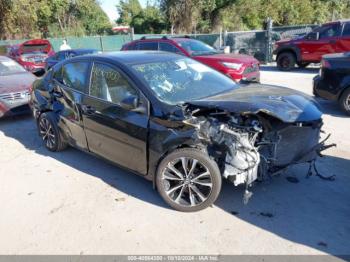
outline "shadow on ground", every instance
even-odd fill
[[[270,65],[263,65],[260,67],[260,71],[276,72],[292,74],[298,73],[298,74],[302,73],[309,74],[318,74],[319,70],[319,67],[313,66],[308,67],[304,68],[300,68],[296,67],[292,70],[290,71],[281,71],[276,67],[278,66]]]
[[[255,193],[247,205],[242,204],[243,188],[234,188],[232,184],[225,181],[220,196],[215,205],[232,215],[246,222],[290,241],[317,249],[329,254],[338,255],[350,254],[350,209],[349,205],[350,195],[350,180],[348,176],[350,168],[350,160],[331,156],[319,160],[319,170],[325,175],[337,175],[337,179],[333,182],[323,180],[314,176],[306,179],[307,166],[303,165],[293,167],[284,174],[265,182],[259,183],[250,190]],[[34,121],[29,117],[20,117],[15,119],[0,120],[0,130],[8,137],[16,139],[28,149],[36,153],[51,157],[88,175],[96,177],[113,187],[129,195],[151,204],[168,209],[156,191],[152,189],[152,184],[141,177],[134,175],[95,157],[72,148],[59,153],[52,153],[45,149],[38,137]],[[287,181],[287,177],[294,177]]]

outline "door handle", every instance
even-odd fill
[[[336,42],[336,40],[330,40],[329,43],[331,44],[335,44]]]
[[[96,112],[96,111],[95,107],[88,105],[82,105],[81,107],[82,111],[86,114],[92,114]]]

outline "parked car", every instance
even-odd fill
[[[40,39],[33,39],[35,40],[30,40],[18,45],[11,46],[9,52],[9,56],[23,66],[26,70],[35,74],[43,74],[45,71],[45,61],[49,56],[55,55],[51,44],[48,40]]]
[[[13,60],[9,58],[4,56],[0,56],[0,117],[11,116],[30,112],[28,105],[29,99],[29,90],[31,85],[35,79],[34,75],[26,71],[23,67]]]
[[[144,37],[139,40],[136,40],[124,45],[121,50],[123,51],[132,50],[157,50],[171,52],[183,55],[194,59],[211,67],[228,76],[237,82],[242,80],[254,82],[259,82],[260,78],[259,61],[251,56],[240,54],[225,54],[202,42],[188,37],[170,38],[167,37],[147,39]]]
[[[57,52],[56,54],[47,58],[45,62],[46,62],[46,68],[45,66],[46,71],[59,62],[76,56],[90,54],[98,53],[99,51],[95,49],[68,49],[70,50],[65,50]]]
[[[319,140],[322,116],[313,98],[296,91],[286,88],[256,84],[241,86],[210,67],[189,58],[166,52],[129,52],[80,56],[62,62],[53,67],[45,76],[34,83],[30,102],[38,127],[39,133],[49,151],[59,151],[70,145],[104,158],[152,181],[162,197],[172,207],[181,211],[196,211],[207,207],[213,203],[219,195],[222,179],[227,178],[235,185],[246,184],[245,200],[251,195],[247,188],[256,180],[280,171],[293,164],[308,162],[315,160],[323,145]]]
[[[322,25],[306,35],[295,39],[276,41],[274,53],[276,56],[277,65],[280,70],[285,71],[292,70],[295,66],[295,64],[302,68],[306,67],[311,63],[319,63],[323,55],[333,53],[350,52],[350,20],[344,20],[342,21],[330,22]]]
[[[314,85],[313,91],[315,96],[321,97],[329,100],[336,101],[340,106],[346,113],[350,114],[350,52],[345,53],[327,55],[323,56],[321,63],[320,73],[313,80]]]

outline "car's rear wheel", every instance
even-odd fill
[[[293,53],[289,52],[284,52],[280,54],[279,53],[277,60],[277,65],[279,70],[284,71],[289,71],[293,69],[295,67],[296,59]]]
[[[340,98],[339,103],[344,112],[345,112],[350,115],[350,87],[345,90]]]
[[[41,114],[38,121],[38,126],[39,134],[43,140],[45,147],[49,150],[54,152],[57,151],[61,151],[67,147],[67,144],[62,137],[62,136],[56,123],[56,121],[54,121],[54,116],[52,112],[48,112]]]
[[[162,160],[158,168],[156,180],[157,188],[160,194],[167,204],[179,211],[188,212],[192,212],[201,210],[213,204],[220,193],[222,180],[219,169],[215,161],[209,158],[209,156],[204,152],[197,149],[189,148],[174,150]]]

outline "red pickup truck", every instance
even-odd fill
[[[319,63],[323,55],[333,53],[341,53],[350,51],[350,20],[343,20],[339,21],[331,22],[322,25],[316,28],[305,36],[299,38],[279,41],[275,43],[274,55],[276,55],[276,60],[278,68],[283,71],[288,71],[294,68],[296,64],[300,67],[303,68],[307,66],[311,63]]]

